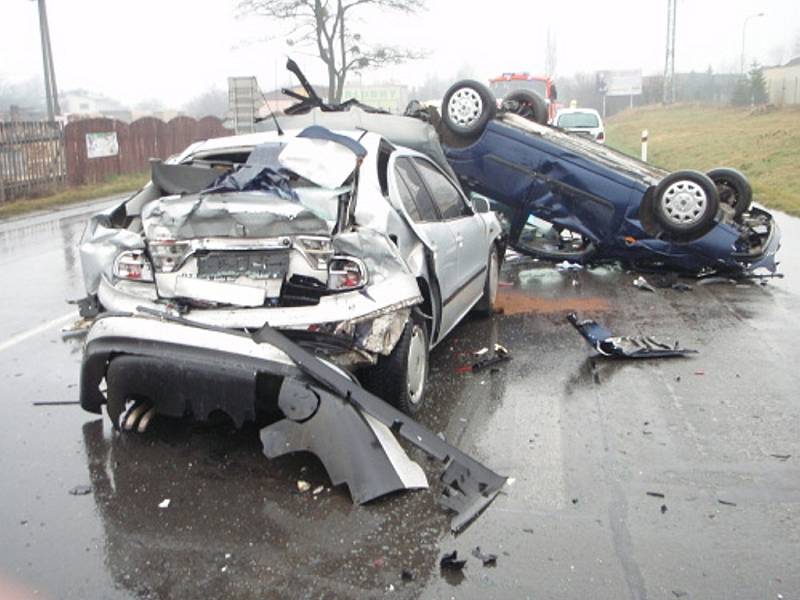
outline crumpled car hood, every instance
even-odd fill
[[[299,202],[284,199],[270,193],[256,192],[232,192],[234,193],[196,194],[163,197],[146,205],[141,213],[145,235],[149,240],[168,239],[189,239],[207,237],[228,237],[255,238],[302,234],[317,235],[329,235],[331,230],[327,222]]]

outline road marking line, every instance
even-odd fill
[[[77,311],[72,312],[42,324],[36,327],[13,336],[0,344],[0,352],[4,351],[30,338],[47,331],[65,322],[77,319],[79,315]]]

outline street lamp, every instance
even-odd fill
[[[761,12],[760,13],[752,14],[745,18],[743,25],[742,34],[742,44],[741,59],[740,72],[744,75],[745,59],[745,50],[746,28],[749,21],[754,18],[761,17],[765,16],[765,13]]]

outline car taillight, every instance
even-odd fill
[[[311,266],[316,269],[325,269],[333,252],[330,238],[310,236],[297,236],[295,246],[306,258]]]
[[[132,251],[125,251],[119,254],[115,259],[113,267],[113,273],[115,277],[132,281],[153,282],[153,271],[150,262],[143,251],[138,250]]]
[[[356,289],[364,286],[367,282],[367,271],[365,266],[361,260],[350,257],[333,257],[330,262],[328,268],[328,288],[332,290],[345,290]]]
[[[191,253],[191,244],[188,242],[181,242],[173,240],[165,240],[161,241],[148,243],[148,249],[154,266],[157,271],[164,272],[171,272],[179,268],[185,259]]]
[[[600,131],[602,132],[599,132],[596,138],[597,142],[604,141],[605,137],[604,132]]]

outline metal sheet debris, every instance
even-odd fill
[[[570,313],[566,318],[581,335],[600,355],[613,358],[656,358],[681,357],[697,353],[696,350],[681,348],[677,342],[672,345],[665,344],[650,336],[626,337],[616,337],[607,329],[593,320],[579,320],[575,313]]]

